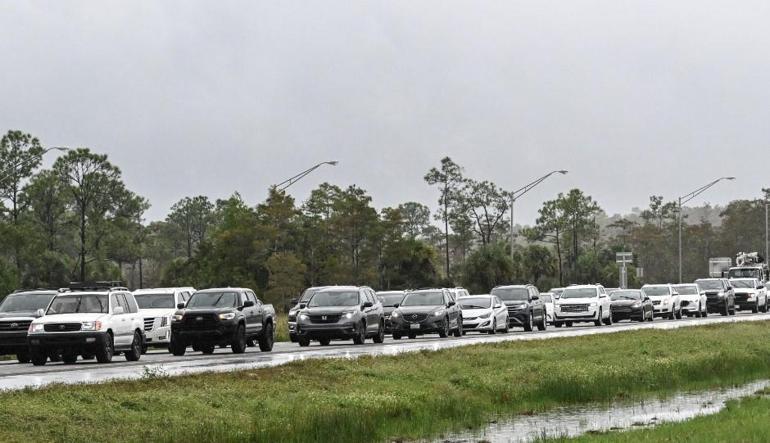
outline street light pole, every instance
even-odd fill
[[[554,174],[558,173],[564,175],[569,172],[566,170],[555,170],[535,180],[521,188],[511,193],[510,212],[510,255],[512,262],[514,258],[514,246],[515,242],[514,225],[514,207],[515,201]]]
[[[13,172],[8,173],[0,178],[0,182],[2,182],[11,177],[11,176],[19,167],[25,164],[18,164],[14,163],[9,169],[13,169]],[[41,158],[47,153],[54,150],[64,152],[70,149],[66,147],[51,147],[43,150],[41,154]]]
[[[299,173],[280,183],[273,185],[272,187],[280,191],[286,190],[289,187],[295,183],[311,173],[315,170],[324,165],[336,166],[338,163],[338,161],[326,161],[317,164]]]
[[[683,216],[682,211],[683,205],[723,180],[734,180],[735,177],[730,176],[728,177],[721,177],[687,194],[678,198],[678,213],[679,217],[678,224],[678,251],[679,283],[682,283],[683,264],[682,257],[682,234]]]

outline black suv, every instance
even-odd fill
[[[45,311],[58,292],[51,290],[37,290],[35,291],[17,291],[5,297],[0,305],[0,355],[15,354],[20,363],[30,363],[30,355],[27,340],[28,330],[31,322],[43,314],[40,310]]]
[[[383,307],[371,288],[367,287],[343,286],[333,286],[317,291],[306,304],[300,304],[301,309],[297,317],[296,335],[300,346],[308,346],[311,340],[317,340],[323,346],[327,346],[332,339],[353,340],[354,344],[363,344],[366,338],[372,338],[375,343],[380,343],[384,342],[385,325]]]
[[[526,285],[518,285],[498,286],[492,289],[491,294],[496,296],[506,304],[509,315],[509,327],[518,326],[523,326],[525,331],[532,331],[536,325],[539,331],[547,330],[547,324],[546,309],[544,304],[540,299],[538,290],[534,285],[528,284]]]
[[[735,315],[736,310],[734,290],[730,284],[729,280],[721,278],[710,278],[706,279],[699,279],[695,281],[700,291],[704,292],[707,298],[707,313],[718,313],[724,316],[731,315]]]
[[[394,340],[398,340],[403,336],[407,336],[412,339],[419,335],[437,332],[440,337],[447,337],[452,331],[457,338],[463,335],[463,323],[461,309],[447,289],[422,289],[415,291],[409,291],[397,308],[391,315],[391,322]]]
[[[261,350],[265,352],[272,350],[274,339],[275,310],[272,305],[261,303],[252,290],[243,288],[219,288],[199,291],[193,294],[186,304],[179,304],[173,317],[171,327],[172,331],[170,350],[177,357],[185,354],[187,346],[192,346],[194,350],[209,354],[213,353],[216,347],[230,346],[233,353],[243,353],[249,344],[257,341]]]

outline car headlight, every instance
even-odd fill
[[[97,331],[101,329],[102,325],[103,324],[99,321],[85,321],[87,322],[82,322],[81,329],[83,331]]]
[[[309,316],[306,314],[301,314],[297,317],[302,321],[305,321],[309,320]]]
[[[593,307],[597,307],[598,305],[598,303],[594,301],[595,302],[590,302],[590,306]]]
[[[718,295],[717,296],[721,298],[725,297],[725,293],[724,292],[720,292],[716,294]]]
[[[479,318],[488,318],[492,315],[491,314],[489,311],[488,313],[480,315]]]
[[[172,317],[172,322],[179,322],[183,320],[184,316],[184,314],[174,314]]]
[[[42,324],[37,324],[31,323],[28,332],[32,333],[39,332],[43,332],[44,330],[44,325]]]
[[[442,316],[444,315],[446,311],[443,309],[441,309],[434,312],[433,315],[437,317]]]
[[[349,311],[344,313],[344,318],[347,319],[352,319],[355,313],[355,311]]]
[[[235,318],[235,313],[222,313],[220,314],[219,315],[219,319],[222,320],[231,320]]]
[[[636,303],[632,304],[632,308],[640,308],[642,306],[641,303],[642,302],[634,302]]]
[[[392,311],[391,318],[398,318],[400,317],[400,313],[398,311],[394,311],[393,313]]]

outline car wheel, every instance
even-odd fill
[[[531,311],[527,317],[526,322],[524,325],[524,331],[528,332],[533,330],[533,314]]]
[[[545,314],[544,313],[541,320],[538,324],[538,330],[541,331],[546,331],[547,329],[547,322]]]
[[[308,347],[310,344],[310,340],[306,338],[298,338],[298,343],[300,347]]]
[[[77,360],[77,354],[71,353],[67,353],[62,355],[62,357],[63,363],[68,365],[71,364],[75,364]]]
[[[25,364],[30,362],[31,360],[29,353],[20,353],[16,355],[19,363],[23,363]]]
[[[175,356],[182,356],[185,354],[187,345],[179,339],[176,338],[172,337],[169,347],[170,352]]]
[[[379,328],[377,334],[373,339],[373,342],[379,344],[383,343],[385,338],[385,328],[383,322],[380,322]]]
[[[135,331],[133,339],[130,350],[125,352],[124,354],[126,361],[138,361],[142,354],[143,342],[144,342],[140,333]]]
[[[573,322],[569,321],[567,322],[566,323],[566,327],[571,327],[573,326]]]
[[[329,346],[330,343],[330,339],[326,338],[321,338],[323,339],[319,339],[319,342],[321,346]]]
[[[354,344],[359,345],[360,345],[364,344],[366,336],[366,326],[362,323],[360,323],[355,337],[353,339]]]
[[[97,350],[96,355],[97,361],[100,363],[111,363],[114,353],[114,349],[113,338],[111,334],[107,334],[107,338],[104,344],[101,348]]]
[[[46,364],[48,359],[48,357],[46,353],[33,350],[30,355],[30,358],[34,366],[42,366]]]
[[[458,325],[454,333],[454,336],[457,337],[461,337],[463,334],[463,329],[462,318],[460,317],[458,317],[457,323]]]
[[[701,318],[702,316],[702,309],[700,304],[699,303],[697,310],[695,314],[694,314],[696,318]]]
[[[438,333],[439,337],[444,338],[448,336],[449,334],[449,320],[447,317],[443,323],[441,328]]]
[[[493,320],[492,328],[489,332],[490,335],[493,335],[497,333],[497,326],[496,319]]]
[[[759,312],[759,301],[756,301],[754,305],[751,310],[751,312],[755,314]]]
[[[594,321],[595,326],[599,327],[602,326],[603,322],[602,316],[603,316],[602,308],[600,308],[598,314],[597,320]]]
[[[394,333],[395,334],[392,334],[393,341],[394,340],[399,340],[403,337],[399,334]]]
[[[562,326],[562,322],[555,322],[554,325],[557,328],[561,328]]]
[[[682,319],[682,314],[681,305],[680,308],[677,310],[675,315],[676,319]]]
[[[510,319],[506,318],[505,323],[505,325],[502,332],[506,334],[510,332],[510,325],[509,320]]]
[[[246,333],[244,325],[240,324],[236,331],[235,336],[231,345],[231,351],[235,354],[240,354],[245,352],[246,348]]]
[[[408,338],[411,339],[416,339],[416,334],[408,334]]]
[[[200,345],[198,348],[200,352],[204,354],[209,355],[213,354],[216,348],[217,347],[213,344],[203,344],[205,345]]]
[[[727,301],[725,301],[723,308],[720,313],[723,316],[728,316],[729,314],[729,306]]]
[[[261,352],[268,352],[272,351],[274,344],[274,328],[272,322],[268,322],[266,325],[262,335],[258,340],[259,347]]]
[[[611,312],[609,316],[608,314],[608,317],[604,322],[605,325],[611,326],[613,324],[613,320]]]

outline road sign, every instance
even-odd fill
[[[631,264],[633,261],[633,253],[629,252],[620,252],[616,253],[616,262],[620,264]]]

